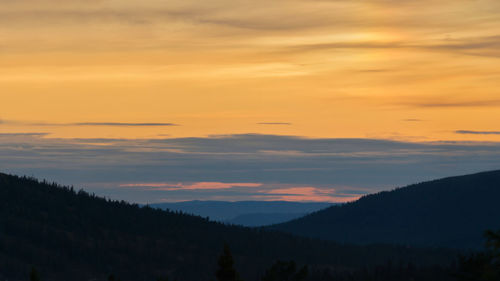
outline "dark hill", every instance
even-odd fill
[[[457,177],[453,177],[416,184],[390,191],[366,196],[354,202],[338,206],[334,206],[286,223],[273,226],[271,228],[290,233],[342,242],[363,244],[374,243],[397,243],[405,245],[440,247],[471,248],[480,248],[483,243],[483,234],[486,229],[500,229],[500,171],[493,171]]]
[[[289,221],[298,218],[305,216],[308,213],[251,213],[247,214],[243,214],[235,217],[227,221],[227,223],[251,227],[259,227],[271,225]]]
[[[290,235],[211,222],[204,218],[133,205],[123,202],[111,201],[55,184],[42,183],[30,178],[0,174],[0,278],[14,281],[27,279],[27,275],[32,265],[39,270],[44,280],[59,281],[104,280],[111,272],[125,281],[154,280],[159,276],[170,276],[170,280],[189,281],[207,281],[213,279],[218,256],[225,241],[231,246],[238,269],[246,281],[256,280],[275,259],[292,260],[318,268],[350,270],[372,268],[390,261],[395,264],[425,266],[450,263],[456,254],[451,251],[417,249],[395,246],[352,246],[295,237]]]

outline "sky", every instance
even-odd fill
[[[101,195],[142,203],[190,200],[276,200],[345,202],[366,194],[428,179],[499,168],[500,122],[500,2],[496,0],[247,0],[196,1],[192,0],[0,0],[0,171],[31,175],[81,187]]]

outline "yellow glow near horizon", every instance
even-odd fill
[[[184,1],[115,1],[107,0],[77,1],[41,0],[35,3],[21,0],[4,3],[0,9],[0,126],[0,132],[51,132],[50,137],[75,138],[147,138],[201,136],[220,134],[254,133],[328,137],[386,138],[406,140],[461,140],[500,141],[500,134],[491,134],[500,130],[500,50],[500,4],[497,0],[415,1],[273,1],[222,0],[207,2],[190,0]],[[180,126],[73,126],[69,124],[86,123],[174,123]],[[456,134],[460,130],[490,133]]]

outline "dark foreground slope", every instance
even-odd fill
[[[392,191],[365,196],[357,201],[339,206],[334,206],[293,221],[274,226],[270,228],[305,236],[320,238],[341,242],[365,244],[370,243],[397,243],[407,245],[467,248],[480,248],[483,243],[483,234],[486,229],[500,229],[500,171],[494,171],[470,175],[448,178],[412,185]]]
[[[246,281],[255,280],[276,259],[295,260],[300,264],[308,264],[315,268],[354,270],[388,263],[422,265],[445,264],[454,259],[455,253],[441,250],[423,250],[392,246],[372,246],[366,247],[341,245],[295,237],[289,235],[226,225],[210,222],[203,218],[149,208],[142,208],[122,202],[113,202],[82,192],[75,193],[72,189],[60,187],[54,184],[40,183],[36,180],[0,174],[0,278],[11,280],[26,280],[29,269],[34,266],[40,271],[45,280],[101,280],[112,273],[125,280],[154,280],[159,276],[169,276],[180,281],[207,281],[212,279],[224,240],[231,246],[238,269]]]

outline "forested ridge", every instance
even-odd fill
[[[310,237],[326,239],[339,242],[362,244],[383,243],[395,243],[403,245],[434,247],[447,247],[465,249],[480,249],[484,244],[483,234],[486,229],[500,229],[500,171],[493,171],[441,179],[412,185],[405,187],[366,196],[354,202],[330,207],[292,221],[269,227],[273,229]]]
[[[52,183],[40,182],[32,178],[0,174],[0,279],[15,281],[28,279],[28,272],[35,267],[44,280],[107,280],[109,275],[120,276],[123,281],[155,280],[161,276],[180,281],[208,281],[214,279],[217,261],[224,244],[230,245],[235,262],[235,267],[245,281],[260,280],[266,270],[278,260],[295,262],[299,265],[308,267],[308,280],[362,280],[349,277],[364,272],[370,276],[379,276],[411,273],[413,280],[431,280],[428,276],[444,279],[448,271],[446,267],[454,262],[457,252],[451,250],[414,248],[410,247],[385,245],[355,246],[298,237],[271,231],[226,225],[209,221],[205,218],[114,201]]]

